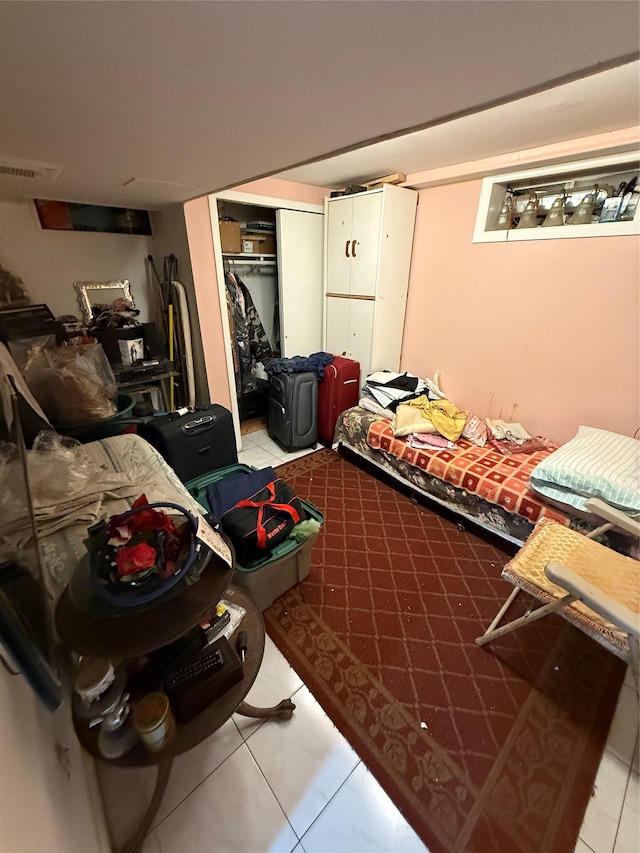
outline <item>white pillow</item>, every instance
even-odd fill
[[[598,497],[632,515],[640,513],[640,441],[627,436],[586,426],[580,426],[576,436],[537,465],[531,473],[530,485],[543,496],[569,505],[583,511],[588,497]]]

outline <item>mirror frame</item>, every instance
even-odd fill
[[[111,280],[109,281],[74,281],[74,287],[78,295],[78,300],[85,316],[85,321],[88,326],[93,322],[92,302],[90,298],[90,294],[104,290],[120,290],[122,298],[126,299],[134,309],[135,305],[131,292],[129,280]]]

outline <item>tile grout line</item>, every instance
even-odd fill
[[[251,756],[251,757],[275,800],[281,810],[282,813],[296,839],[296,843],[292,849],[292,851],[301,843],[301,839],[293,827],[284,809],[270,783],[247,742],[245,742]]]
[[[253,729],[246,739],[241,731],[240,733],[243,738],[243,744],[248,747],[249,752],[261,775],[268,787],[282,812],[297,840],[296,846],[301,843],[301,839],[295,831],[284,809],[270,783],[266,775],[249,745],[249,739],[266,724],[269,720],[265,718],[260,725]],[[291,699],[301,690],[306,686],[302,682],[300,686],[293,691],[288,698]]]
[[[610,757],[616,758],[618,760],[626,766],[633,772],[633,762],[638,742],[639,735],[637,729],[635,733],[634,741],[629,760],[622,758],[614,752],[610,745],[611,739],[611,726],[610,728],[604,748],[604,752],[608,753]],[[626,686],[623,683],[618,700],[618,706],[620,703],[621,697]]]
[[[623,766],[627,771],[627,775],[623,793],[620,799],[620,806],[616,822],[616,826],[613,844],[610,849],[607,849],[606,853],[610,853],[614,853],[618,835],[631,775],[633,771],[631,767],[627,767],[626,763],[617,756],[605,749],[603,756],[607,753],[610,760]],[[579,839],[594,853],[605,853],[602,849],[594,850],[582,837],[579,833]],[[597,793],[597,786],[594,781],[593,793]],[[611,815],[611,811],[607,807],[606,812],[607,816]],[[582,833],[582,825],[580,831]]]
[[[246,746],[251,756],[281,809],[286,818],[286,814],[267,779],[264,773],[260,767],[248,743],[249,738],[259,730],[269,720],[263,719],[258,726],[249,733],[246,737],[232,718],[231,719],[242,740],[223,761],[220,762],[212,771],[202,778],[198,784],[187,794],[156,824],[150,828],[148,835],[153,834],[169,816],[185,803],[192,794],[219,769],[225,764],[228,759],[238,751],[241,747]],[[290,698],[306,685],[302,684],[292,693]],[[299,844],[300,840],[291,826]],[[155,837],[161,847],[158,836]]]
[[[615,853],[616,846],[618,839],[621,824],[630,784],[631,777],[634,772],[633,767],[633,760],[635,755],[635,751],[638,744],[639,735],[636,733],[634,744],[629,761],[624,760],[610,749],[606,742],[604,752],[614,759],[620,762],[627,768],[628,772],[624,792],[622,796],[622,803],[619,814],[611,853]],[[622,688],[623,691],[625,686],[630,686],[623,683]]]
[[[303,850],[306,853],[302,840],[311,828],[316,822],[355,771],[359,764],[362,764],[362,760],[358,756],[358,761],[331,797],[325,804],[316,817],[300,837],[294,829],[285,811],[262,768],[248,743],[246,742],[252,757],[265,781],[282,811]],[[300,691],[304,689],[310,690],[303,682],[289,697],[291,699]],[[330,720],[323,708],[318,704],[323,714]],[[338,732],[337,727],[332,723]]]
[[[150,828],[148,835],[152,834],[156,830],[160,827],[163,822],[181,806],[186,802],[191,795],[221,767],[226,763],[228,759],[232,757],[242,746],[246,746],[246,743],[243,738],[242,742],[236,746],[228,756],[215,767],[212,771],[202,778],[198,784],[187,794],[157,823]],[[238,733],[242,736],[241,732]]]
[[[323,807],[316,817],[305,831],[300,839],[300,843],[303,843],[303,839],[317,822],[335,798],[346,784],[361,763],[369,773],[361,758],[358,758],[358,761],[354,767],[332,796]]]
[[[622,799],[622,804],[619,815],[615,834],[614,839],[612,851],[615,853],[618,838],[620,831],[620,827],[627,797],[627,793],[629,792],[629,786],[631,774],[632,771],[630,767],[628,773],[623,796]]]

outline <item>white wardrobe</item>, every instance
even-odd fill
[[[358,360],[361,365],[361,382],[369,372],[385,369],[399,370],[409,273],[418,193],[414,191],[392,185],[384,185],[379,189],[351,195],[326,199],[325,206],[324,350]]]

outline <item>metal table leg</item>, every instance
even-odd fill
[[[287,720],[291,718],[296,706],[290,699],[284,699],[278,705],[267,708],[257,708],[244,701],[237,707],[236,712],[244,716],[255,718],[273,718],[283,720]]]
[[[165,792],[170,776],[173,764],[173,759],[169,759],[158,764],[156,782],[152,797],[146,812],[134,834],[127,840],[121,849],[119,853],[138,853],[142,848],[144,841],[159,807]]]

